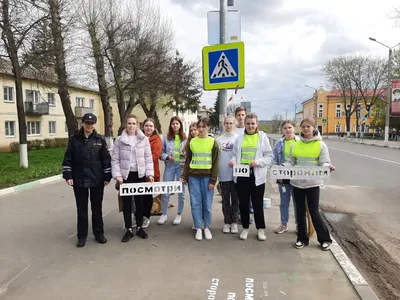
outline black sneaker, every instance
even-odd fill
[[[324,242],[323,244],[322,242],[321,248],[323,251],[327,251],[331,249],[331,243],[329,242]]]
[[[85,246],[86,240],[84,239],[78,239],[78,241],[76,245],[76,247],[80,248]]]
[[[136,233],[136,235],[143,239],[147,239],[148,237],[147,233],[142,229],[144,228],[139,228]]]
[[[124,243],[129,241],[130,239],[134,237],[134,235],[131,229],[128,229],[124,235],[121,241],[122,242]]]
[[[102,235],[100,236],[95,237],[95,239],[98,243],[103,244],[107,243],[107,239]]]

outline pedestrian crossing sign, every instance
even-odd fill
[[[204,90],[235,89],[245,88],[244,55],[244,42],[238,42],[236,43],[222,44],[204,47],[202,52],[203,64],[203,86]]]

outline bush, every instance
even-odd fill
[[[19,152],[19,142],[14,142],[10,143],[9,148],[10,146],[10,151],[13,152]]]
[[[47,138],[43,140],[36,139],[34,140],[28,140],[27,143],[27,149],[28,151],[33,150],[39,150],[44,148],[48,149],[53,148],[59,148],[63,147],[63,148],[67,147],[68,143],[68,138],[57,138],[49,139],[51,138]],[[9,144],[10,150],[12,152],[19,152],[19,143],[17,142],[13,142]]]
[[[67,147],[68,143],[68,138],[57,138],[53,139],[55,140],[55,146],[56,148],[61,147]]]
[[[47,138],[43,140],[44,148],[48,149],[51,148],[55,148],[56,143],[55,140],[56,139],[51,139]]]

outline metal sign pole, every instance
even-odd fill
[[[220,0],[220,44],[226,44],[227,42],[227,15],[228,9],[227,0]],[[222,133],[224,129],[224,119],[227,113],[227,89],[223,89],[219,90],[219,132]]]

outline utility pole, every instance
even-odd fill
[[[385,126],[384,141],[384,145],[388,147],[389,135],[389,125],[390,121],[391,103],[391,96],[392,82],[391,78],[392,60],[392,50],[393,49],[389,48],[388,75],[388,83],[387,92],[386,111]]]
[[[400,43],[392,47],[390,47],[380,42],[374,38],[370,37],[368,39],[379,44],[389,49],[388,66],[388,80],[386,106],[385,130],[384,137],[384,146],[388,146],[389,136],[389,131],[390,125],[389,127],[390,120],[391,100],[392,78],[391,74],[392,64],[392,49],[399,45],[400,45]]]
[[[220,0],[220,44],[226,44],[227,42],[227,21],[228,5],[227,0]],[[222,133],[224,129],[224,119],[227,114],[227,89],[222,89],[220,90],[219,91],[219,129],[220,133]],[[233,5],[233,0],[230,0],[230,4]]]

